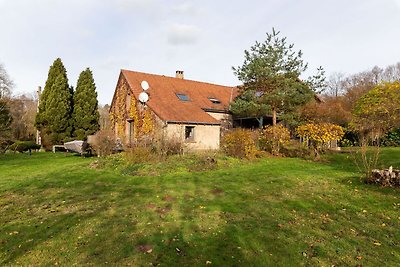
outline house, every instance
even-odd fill
[[[125,70],[121,70],[110,109],[111,122],[114,130],[115,136],[128,146],[145,139],[157,140],[155,139],[173,140],[185,143],[185,147],[190,150],[196,150],[219,149],[220,138],[225,129],[232,127],[232,117],[229,111],[229,103],[237,96],[238,88],[184,79],[184,71],[176,71],[176,77],[170,77]],[[145,90],[144,99],[138,100]]]

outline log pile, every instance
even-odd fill
[[[391,167],[388,169],[381,170],[377,169],[372,170],[371,176],[370,177],[366,179],[366,183],[373,184],[378,184],[385,187],[388,186],[400,186],[400,170],[398,169],[394,169]]]

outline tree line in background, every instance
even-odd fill
[[[57,58],[49,70],[48,77],[43,91],[40,97],[38,111],[35,121],[35,126],[40,132],[42,140],[42,144],[46,147],[55,144],[59,144],[73,138],[81,140],[87,138],[87,136],[95,133],[100,128],[99,121],[99,114],[96,88],[93,77],[92,71],[88,68],[80,73],[75,91],[73,87],[68,84],[67,72],[60,58]]]
[[[385,127],[385,129],[377,125],[386,120],[388,122],[393,121],[383,114],[379,109],[385,109],[391,113],[392,118],[399,116],[390,106],[399,106],[400,102],[393,90],[397,85],[400,80],[400,63],[383,68],[375,67],[370,70],[350,75],[345,75],[341,73],[334,73],[327,82],[327,86],[322,95],[322,102],[311,102],[301,108],[300,113],[304,120],[319,122],[328,122],[340,125],[346,129],[345,139],[342,141],[342,145],[357,145],[358,139],[358,132],[371,132],[373,127],[380,130],[380,139],[384,145],[400,145],[400,133],[399,129],[400,125],[393,122],[390,127]],[[366,102],[369,98],[368,104],[361,104]],[[392,92],[393,96],[389,96]],[[360,122],[364,119],[364,123]]]

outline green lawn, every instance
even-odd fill
[[[95,158],[81,158],[73,155],[38,153],[31,156],[25,154],[0,156],[0,265],[83,265],[100,266],[104,265],[163,266],[332,266],[400,266],[400,189],[386,188],[362,184],[348,154],[328,156],[329,162],[317,163],[297,159],[281,158],[269,158],[249,163],[239,163],[216,170],[204,172],[190,172],[183,169],[158,176],[136,176],[122,175],[111,169],[90,169],[89,165]],[[400,167],[400,149],[385,149],[383,156],[387,166]]]

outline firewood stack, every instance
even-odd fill
[[[372,170],[371,176],[370,177],[366,179],[366,183],[371,184],[378,184],[385,187],[390,186],[399,186],[400,188],[400,171],[399,169],[395,169],[394,170],[392,166],[388,169],[381,170],[377,169]]]

